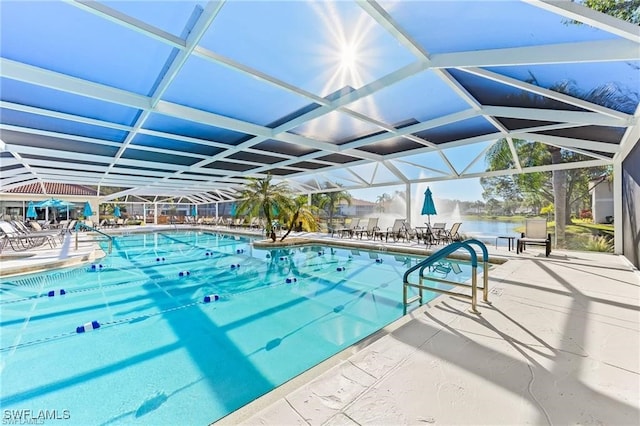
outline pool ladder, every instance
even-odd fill
[[[111,254],[112,250],[113,241],[114,237],[103,232],[86,224],[81,222],[77,222],[75,226],[75,250],[78,250],[78,232],[81,228],[98,233],[108,238],[109,242],[108,253]]]
[[[471,305],[470,312],[480,315],[480,312],[476,309],[477,299],[477,273],[478,257],[476,252],[470,245],[476,245],[480,247],[483,255],[483,285],[481,288],[483,291],[483,302],[490,304],[488,297],[488,250],[483,242],[473,239],[452,243],[434,253],[426,259],[409,268],[404,274],[403,279],[403,292],[404,314],[406,314],[408,305],[418,300],[421,305],[423,301],[423,290],[428,290],[459,297],[467,298],[471,300]],[[472,268],[471,284],[466,283],[462,283],[431,276],[424,276],[425,269],[429,268],[439,261],[456,251],[462,249],[469,251]],[[471,295],[442,289],[426,285],[423,281],[430,281],[442,283],[454,286],[471,287]],[[418,269],[419,279],[418,283],[409,282],[410,275]],[[418,288],[418,294],[410,298],[408,296],[408,287]]]

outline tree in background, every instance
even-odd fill
[[[542,208],[546,200],[540,193],[536,192],[528,192],[524,194],[523,205],[528,208],[530,213],[534,215],[539,215]]]
[[[473,206],[475,210],[476,214],[478,214],[479,215],[484,208],[485,207],[485,203],[480,200],[476,200],[478,201],[473,202]]]
[[[554,213],[554,204],[552,203],[550,203],[540,209],[540,214],[542,215],[546,215],[549,220]]]
[[[496,215],[500,213],[500,211],[501,205],[499,201],[493,198],[489,198],[486,203],[487,213],[491,215]]]
[[[553,194],[556,228],[556,244],[560,247],[564,247],[565,237],[565,224],[570,223],[571,205],[579,200],[573,193],[573,189],[582,188],[584,193],[585,184],[571,185],[581,179],[588,179],[590,175],[584,173],[585,168],[573,170],[555,170],[551,172],[551,181],[550,185],[544,174],[549,172],[521,174],[513,176],[514,183],[521,188],[529,188],[524,192],[539,191],[543,194]],[[604,84],[586,92],[582,91],[571,81],[562,81],[548,89],[632,115],[638,102],[638,92],[629,92],[615,83]],[[536,142],[513,140],[522,166],[557,164],[582,160],[590,157],[557,147]],[[488,165],[488,170],[501,170],[513,168],[515,164],[507,143],[504,139],[496,143],[487,153],[485,158]],[[507,102],[525,105],[532,108],[545,108],[548,98],[529,92],[523,91],[518,94],[507,96]],[[484,178],[480,183],[498,192],[505,184],[491,180],[495,178]],[[538,85],[537,79],[533,75],[528,83]],[[591,173],[599,174],[608,172],[605,168]]]
[[[584,0],[580,2],[586,7],[635,24],[640,24],[640,0]],[[583,23],[576,21],[572,21],[572,23],[581,25]]]
[[[496,196],[506,200],[518,200],[527,202],[538,208],[552,202],[555,206],[553,211],[557,229],[559,227],[561,236],[557,236],[559,246],[564,239],[565,224],[571,224],[571,211],[577,214],[584,205],[590,203],[589,186],[589,181],[596,177],[610,172],[610,168],[604,167],[579,168],[549,172],[538,172],[505,176],[481,178],[480,182],[484,190],[483,195],[485,199]],[[582,161],[591,158],[581,154],[536,142],[514,139],[513,144],[522,166],[526,167]],[[486,154],[487,170],[502,170],[515,168],[515,162],[512,156],[506,140],[502,139],[495,144]]]
[[[388,204],[391,203],[392,199],[391,195],[387,193],[382,193],[384,194],[379,195],[376,200],[376,206],[377,204],[376,210],[380,212],[380,213],[384,213],[386,210]]]

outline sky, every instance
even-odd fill
[[[483,190],[479,178],[470,178],[468,179],[462,179],[443,181],[413,184],[412,187],[413,191],[423,193],[427,186],[431,189],[434,198],[469,201],[483,200],[482,195]],[[375,202],[378,196],[384,193],[392,195],[396,190],[401,191],[405,190],[405,186],[392,186],[388,187],[381,187],[359,190],[350,190],[349,193],[355,198]]]

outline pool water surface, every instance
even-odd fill
[[[112,253],[95,264],[0,280],[0,398],[3,410],[44,410],[68,413],[65,424],[210,424],[403,316],[402,277],[406,269],[422,259],[404,255],[316,246],[271,250],[254,249],[247,238],[196,231],[188,232],[135,234],[116,237]],[[470,267],[461,264],[461,268],[440,268],[438,277],[465,282],[470,276]],[[93,321],[101,326],[91,331]]]

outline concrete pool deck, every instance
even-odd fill
[[[622,256],[598,253],[554,250],[547,259],[541,247],[534,247],[519,255],[503,246],[489,246],[490,254],[510,261],[492,267],[489,277],[491,306],[479,302],[480,316],[468,312],[469,302],[454,296],[443,296],[410,312],[400,320],[217,422],[221,424],[379,425],[422,424],[576,424],[633,425],[640,424],[640,273]],[[33,262],[61,261],[64,245],[21,259],[1,260],[3,274],[8,266],[25,268]],[[93,242],[82,236],[85,252],[66,249],[65,260],[93,255]]]
[[[555,252],[548,259],[540,252],[532,252],[494,268],[490,274],[491,306],[480,304],[481,316],[469,314],[467,302],[448,296],[437,298],[425,309],[415,310],[396,324],[360,345],[349,349],[340,360],[316,377],[301,380],[289,389],[284,387],[222,420],[219,424],[276,424],[349,425],[372,424],[382,425],[443,424],[576,424],[637,425],[640,419],[640,390],[639,275],[619,256],[591,253]]]

